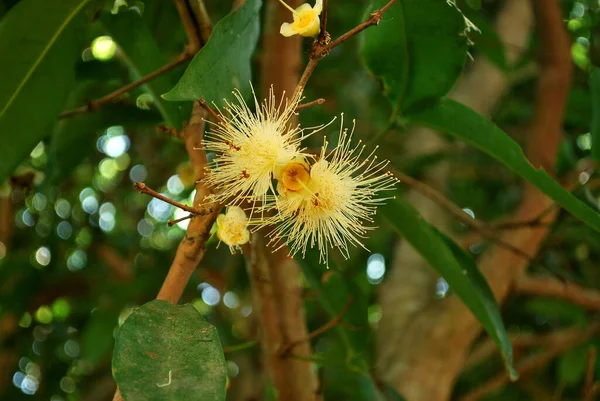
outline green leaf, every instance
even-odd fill
[[[164,66],[169,60],[165,57],[154,40],[151,32],[137,12],[133,10],[122,11],[115,15],[105,12],[100,18],[108,33],[119,45],[125,55],[132,73],[132,79],[136,80]],[[165,101],[159,96],[171,88],[176,80],[175,70],[161,75],[148,82],[144,87],[153,98],[154,104],[164,119],[166,124],[176,128],[181,128],[182,116],[179,106]]]
[[[590,130],[592,137],[592,144],[591,155],[596,161],[600,161],[600,68],[594,68],[590,75],[589,80],[590,89],[592,100],[592,117]]]
[[[424,125],[434,129],[448,133],[475,146],[501,162],[516,173],[539,189],[576,217],[597,231],[600,231],[600,215],[565,189],[542,169],[535,169],[525,156],[520,146],[494,124],[471,109],[455,101],[444,98],[433,107],[412,115],[407,119],[411,122]]]
[[[63,0],[59,1],[37,0],[22,0],[9,11],[0,24],[0,60],[2,60],[2,73],[0,77],[0,161],[0,183],[4,181],[27,156],[39,141],[49,134],[53,124],[63,105],[75,75],[74,66],[80,55],[80,44],[83,39],[82,33],[85,20],[83,11],[89,0]]]
[[[396,3],[387,10],[379,26],[371,28],[362,33],[360,51],[365,65],[372,74],[383,82],[386,95],[396,110],[404,111],[420,103],[436,99],[446,94],[451,88],[459,76],[465,63],[467,51],[467,39],[464,34],[465,28],[464,18],[457,9],[440,0],[404,0]],[[367,14],[385,5],[388,0],[372,0],[367,10]]]
[[[573,386],[579,384],[583,378],[586,372],[587,350],[588,346],[584,345],[583,346],[579,346],[569,350],[563,355],[558,358],[557,368],[557,372],[560,381],[568,386]]]
[[[125,401],[169,401],[174,400],[225,401],[226,370],[224,357],[216,328],[209,324],[191,304],[173,305],[166,301],[154,300],[138,308],[125,320],[118,333],[113,356],[113,374]]]
[[[208,103],[214,102],[220,104],[223,97],[229,95],[233,89],[239,89],[245,98],[249,94],[251,75],[251,56],[256,46],[259,33],[259,12],[261,5],[261,0],[246,0],[243,5],[220,21],[215,25],[208,42],[196,55],[175,87],[161,97],[167,100],[172,101],[194,101],[200,98],[205,99]]]
[[[512,347],[504,326],[499,308],[494,296],[485,279],[479,271],[473,259],[452,241],[422,219],[417,210],[402,198],[398,197],[380,210],[383,215],[393,226],[423,257],[446,280],[450,287],[472,312],[499,347],[511,379],[515,379],[519,376],[512,366]]]

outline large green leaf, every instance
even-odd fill
[[[402,198],[398,197],[380,210],[383,215],[393,226],[423,257],[428,263],[444,277],[450,287],[472,312],[499,347],[511,378],[519,377],[512,365],[512,347],[504,326],[499,308],[494,296],[485,279],[479,271],[473,259],[469,256],[451,240],[423,220],[418,211]]]
[[[433,107],[409,116],[409,121],[428,126],[437,130],[446,132],[473,145],[495,158],[542,191],[568,211],[594,229],[600,232],[600,215],[565,189],[542,169],[535,169],[525,156],[520,146],[494,124],[468,107],[449,99],[443,99]]]
[[[592,119],[591,124],[592,146],[591,152],[592,156],[596,161],[600,161],[600,68],[595,67],[591,73],[589,79],[589,83],[592,101]]]
[[[191,304],[173,305],[166,301],[154,300],[136,309],[126,320],[120,328],[115,344],[113,359],[113,374],[122,395],[126,401],[165,401],[178,400],[225,401],[226,370],[224,357],[216,328],[209,324]]]
[[[243,5],[216,24],[206,45],[194,58],[177,84],[172,90],[164,94],[163,98],[170,101],[194,101],[200,98],[219,104],[224,96],[228,96],[236,88],[240,90],[245,97],[250,91],[251,70],[250,61],[258,39],[259,29],[259,12],[261,5],[261,0],[246,0]]]
[[[169,61],[160,50],[154,39],[150,30],[135,10],[121,11],[115,15],[105,12],[100,19],[111,37],[118,43],[125,55],[132,72],[132,79],[138,79],[156,70],[164,65]],[[147,83],[144,87],[154,100],[154,104],[168,125],[177,128],[181,128],[182,116],[179,105],[164,101],[160,96],[172,87],[177,78],[176,71],[172,71],[155,78]]]
[[[61,110],[74,78],[74,66],[80,55],[80,44],[84,36],[82,32],[85,20],[83,11],[89,0],[63,0],[59,1],[37,0],[22,0],[9,11],[0,24],[0,60],[2,60],[2,72],[0,76],[0,161],[0,183],[5,180],[41,139],[49,134],[57,116]]]
[[[446,94],[460,75],[466,59],[467,43],[464,18],[457,9],[440,0],[404,0],[396,3],[387,10],[379,26],[365,31],[361,35],[361,55],[368,70],[383,82],[385,93],[396,110],[406,110],[421,102],[438,98]],[[367,14],[385,5],[388,0],[372,0],[367,10]]]

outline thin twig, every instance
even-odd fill
[[[171,227],[174,225],[191,218],[195,216],[194,214],[189,214],[189,215],[178,219],[168,220],[167,223],[168,226]]]
[[[586,331],[567,331],[556,337],[554,344],[550,345],[546,351],[526,359],[517,365],[516,369],[520,375],[524,376],[544,366],[553,359],[567,351],[573,347],[578,345],[600,332],[600,323],[592,324]],[[458,400],[463,401],[477,401],[485,395],[499,388],[508,383],[509,378],[505,373],[501,373],[489,380],[479,387],[475,389]]]
[[[178,11],[186,32],[188,39],[188,47],[189,53],[194,54],[200,49],[201,45],[200,38],[200,34],[197,30],[193,19],[187,4],[185,0],[174,0],[176,7]]]
[[[546,216],[559,206],[555,203],[554,203],[537,216],[531,219],[523,221],[511,222],[503,222],[489,225],[491,229],[498,230],[506,230],[519,229],[528,227],[532,227],[547,226],[547,223],[542,221],[545,216]]]
[[[310,341],[314,338],[323,333],[340,324],[342,319],[347,312],[352,302],[353,298],[351,295],[347,300],[345,304],[340,313],[328,322],[312,332],[305,338],[290,342],[286,344],[280,349],[279,354],[282,357],[286,356],[295,346]]]
[[[181,139],[182,137],[182,131],[178,131],[178,130],[172,127],[170,127],[164,124],[161,124],[157,126],[157,132],[170,136],[176,137]]]
[[[212,22],[205,5],[203,0],[191,0],[190,3],[199,31],[201,39],[203,44],[207,43],[211,33],[212,29]]]
[[[202,209],[198,208],[191,207],[168,198],[161,194],[150,188],[145,184],[140,182],[136,182],[132,185],[139,193],[145,194],[170,204],[176,207],[191,213],[195,216],[203,216],[211,213],[215,210],[211,207],[203,207]]]
[[[198,99],[197,101],[200,106],[204,109],[211,115],[213,119],[223,125],[226,125],[226,123],[212,107],[210,107],[204,99]]]
[[[501,239],[494,231],[489,228],[481,221],[469,215],[462,209],[444,196],[438,191],[424,183],[398,171],[393,171],[394,175],[399,178],[401,182],[413,188],[435,202],[440,206],[454,215],[464,224],[481,234],[485,238],[509,250],[515,254],[529,261],[533,261],[533,257],[515,246]]]
[[[327,31],[327,21],[328,7],[327,0],[322,0],[322,9],[320,23],[320,33],[318,39],[320,45],[327,45],[330,39],[330,37]]]
[[[378,25],[381,20],[383,13],[398,0],[390,0],[385,6],[380,9],[375,11],[369,15],[368,19],[329,43],[325,43],[325,40],[322,41],[318,39],[313,43],[313,47],[309,56],[309,60],[299,81],[295,90],[295,94],[301,91],[305,87],[308,80],[322,57],[326,55],[334,48],[367,28],[374,25]],[[325,32],[322,25],[321,35]],[[326,14],[323,19],[324,21],[326,18]],[[323,10],[327,10],[325,6]]]
[[[257,345],[257,341],[253,340],[232,346],[226,347],[223,348],[223,353],[226,354],[230,353],[235,352],[253,347]]]
[[[87,105],[71,110],[66,111],[58,115],[60,119],[68,118],[96,110],[102,106],[113,101],[120,96],[166,73],[193,57],[194,53],[182,52],[176,59],[143,77],[120,88],[104,96],[94,100],[89,101]]]
[[[587,359],[587,363],[585,383],[583,393],[583,401],[593,401],[594,396],[593,389],[594,385],[595,367],[597,352],[596,348],[594,346],[590,346],[588,350]]]
[[[545,296],[567,300],[573,303],[584,307],[590,310],[600,311],[600,290],[582,287],[571,282],[562,281],[549,277],[524,275],[517,280],[515,288],[518,292],[532,295]]]
[[[296,111],[300,111],[306,108],[310,107],[314,105],[320,105],[325,103],[325,99],[323,98],[319,98],[317,99],[306,103],[300,104],[296,107]]]

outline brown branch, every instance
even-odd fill
[[[393,170],[394,175],[399,178],[401,182],[416,190],[435,202],[444,209],[448,211],[458,218],[462,223],[481,234],[481,236],[509,250],[520,257],[531,262],[532,256],[523,251],[518,247],[504,240],[499,236],[483,222],[469,215],[461,208],[448,199],[441,193],[432,187],[396,170]]]
[[[325,103],[325,99],[324,98],[320,98],[306,103],[300,104],[296,107],[296,110],[297,112],[314,105],[320,105]]]
[[[374,25],[378,25],[381,20],[383,13],[398,0],[391,0],[382,8],[370,14],[366,21],[363,22],[329,43],[325,40],[315,40],[309,57],[309,61],[306,66],[302,75],[295,89],[295,93],[297,93],[305,87],[308,80],[322,57],[328,54],[331,50],[362,31]],[[325,29],[322,29],[321,34],[325,33]],[[327,5],[325,1],[323,5]],[[327,10],[325,6],[323,10]]]
[[[577,330],[566,330],[555,336],[553,344],[550,345],[546,351],[530,357],[517,364],[516,369],[522,377],[527,375],[544,366],[559,355],[584,342],[593,336],[600,332],[600,322],[592,325],[587,329],[583,331]],[[505,373],[501,373],[459,399],[461,401],[476,401],[488,393],[497,389],[509,382],[509,378]]]
[[[200,39],[200,35],[195,26],[194,21],[187,4],[186,0],[174,0],[177,9],[186,32],[188,38],[188,42],[187,49],[189,54],[194,54],[200,49],[201,45]]]
[[[165,202],[183,210],[189,212],[194,215],[203,216],[211,213],[214,211],[214,207],[208,206],[204,204],[195,207],[191,207],[166,197],[163,195],[150,188],[144,183],[138,182],[134,182],[133,187],[140,193],[145,194]]]
[[[594,395],[595,397],[594,387],[595,365],[596,361],[597,351],[594,346],[590,346],[587,356],[586,373],[585,382],[583,392],[583,401],[593,401]]]
[[[96,110],[102,106],[113,101],[120,96],[170,71],[181,64],[192,58],[195,53],[190,53],[186,51],[186,52],[180,54],[177,58],[165,65],[141,78],[122,87],[104,96],[94,100],[89,101],[87,105],[71,110],[66,111],[58,115],[60,119],[68,118]]]
[[[207,111],[214,120],[223,125],[226,125],[226,123],[216,111],[211,107],[207,104],[206,100],[202,99],[198,99],[197,101],[200,106],[206,111]]]
[[[327,25],[328,7],[327,0],[322,0],[322,9],[320,23],[320,33],[318,39],[319,45],[327,45],[330,39],[330,37],[327,31]]]
[[[193,13],[194,18],[198,28],[203,45],[207,43],[211,33],[212,29],[212,22],[205,5],[203,0],[189,0]]]
[[[517,280],[515,286],[515,290],[521,293],[542,296],[547,296],[566,300],[590,310],[600,311],[600,290],[582,287],[571,282],[562,281],[549,277],[524,275]]]
[[[310,333],[309,333],[307,337],[290,342],[286,344],[280,349],[279,354],[281,357],[285,357],[295,346],[301,344],[305,342],[310,342],[314,338],[324,333],[334,327],[340,324],[343,318],[347,312],[352,302],[353,298],[354,297],[350,296],[342,309],[339,314],[329,321],[317,329]]]
[[[194,214],[190,214],[190,215],[177,219],[170,220],[169,219],[167,223],[169,227],[172,227],[174,225],[191,218],[194,217]]]

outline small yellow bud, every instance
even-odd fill
[[[283,23],[280,29],[280,33],[284,36],[289,37],[297,34],[306,37],[316,37],[320,32],[320,21],[319,16],[322,10],[322,0],[316,0],[314,8],[307,3],[303,4],[294,10],[282,0],[280,2],[293,13],[293,23]]]
[[[228,245],[232,255],[236,249],[240,249],[240,245],[246,244],[250,239],[250,233],[247,228],[248,224],[248,219],[243,209],[237,206],[229,206],[225,214],[220,214],[217,218],[217,235],[218,239]]]

